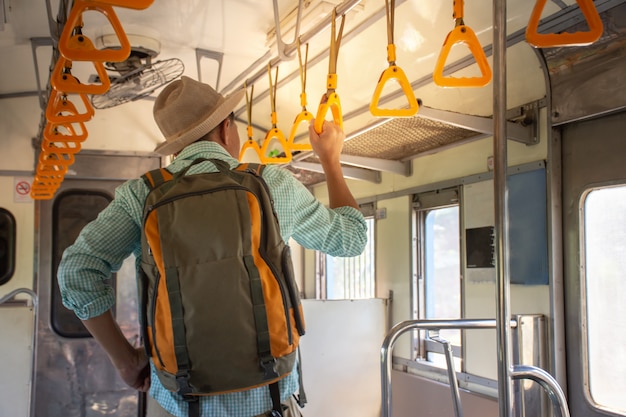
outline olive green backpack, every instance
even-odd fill
[[[266,385],[270,387],[274,411],[280,413],[280,396],[277,382],[292,371],[296,358],[299,339],[305,330],[298,290],[294,278],[289,248],[282,239],[277,218],[268,188],[261,176],[264,165],[242,164],[232,171],[225,161],[199,159],[180,172],[173,174],[163,168],[148,172],[142,177],[151,189],[144,206],[140,287],[141,320],[146,350],[156,368],[159,379],[165,388],[183,395],[190,403],[190,415],[197,413],[198,396],[235,392]],[[185,175],[190,167],[205,161],[211,161],[219,170],[215,172]]]

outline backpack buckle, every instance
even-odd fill
[[[176,375],[176,380],[178,387],[178,393],[187,401],[193,401],[198,398],[191,396],[193,390],[189,383],[189,375],[186,373]]]
[[[271,379],[276,378],[279,376],[276,370],[276,359],[272,357],[271,359],[267,360],[263,360],[263,358],[260,362],[260,365],[262,369],[264,374],[263,378],[266,379]]]

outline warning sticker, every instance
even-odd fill
[[[31,186],[33,179],[32,177],[14,177],[14,203],[32,202],[33,201],[30,195],[31,190]]]

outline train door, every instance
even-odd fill
[[[564,248],[564,265],[568,399],[572,417],[626,416],[626,398],[623,392],[626,382],[626,308],[624,295],[626,291],[626,171],[624,163],[626,159],[626,111],[616,114],[591,120],[568,124],[562,130]]]
[[[106,415],[116,417],[142,417],[144,400],[136,391],[125,385],[111,365],[108,358],[74,314],[62,305],[56,278],[56,271],[65,248],[72,244],[82,228],[98,214],[113,198],[115,189],[124,179],[134,177],[159,165],[159,159],[135,156],[84,154],[76,155],[76,162],[71,166],[75,175],[68,175],[52,199],[40,201],[38,208],[39,255],[37,280],[36,284],[40,299],[35,356],[36,380],[33,396],[33,415],[40,417],[85,417]],[[126,337],[139,343],[134,260],[131,256],[111,279],[117,295],[114,313]]]

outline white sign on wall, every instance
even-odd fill
[[[13,190],[14,200],[15,203],[29,203],[33,201],[30,195],[31,189],[32,187],[33,177],[14,177],[14,186]]]

